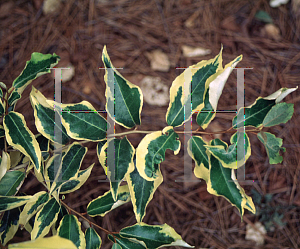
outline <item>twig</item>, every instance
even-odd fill
[[[102,230],[106,233],[111,235],[115,238],[114,234],[117,234],[117,232],[111,232],[105,229],[94,223],[87,218],[83,216],[84,215],[80,213],[71,208],[65,203],[61,200],[60,200],[63,205],[69,210],[82,218],[91,224],[98,228]],[[84,214],[86,214],[85,212]]]

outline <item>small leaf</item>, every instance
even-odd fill
[[[222,47],[220,53],[213,59],[208,60],[204,60],[188,68],[174,80],[170,89],[170,101],[168,109],[166,115],[166,120],[168,125],[173,127],[180,126],[185,122],[190,119],[191,115],[196,111],[200,111],[204,106],[204,98],[210,82],[211,82],[211,76],[215,75],[218,70],[222,69]],[[189,99],[191,102],[191,113],[185,113],[185,107]]]
[[[178,234],[176,232],[173,228],[166,224],[162,225],[148,225],[144,223],[140,223],[132,226],[123,228],[119,233],[122,237],[127,238],[134,238],[144,242],[148,249],[154,249],[165,246],[180,246],[184,247],[193,248],[193,246],[191,246],[182,240],[181,236]]]
[[[21,98],[21,96],[17,91],[13,91],[9,97],[8,100],[8,105],[11,106],[15,105],[17,101]],[[11,111],[9,110],[8,110],[9,112]]]
[[[25,175],[23,172],[19,171],[15,170],[17,171],[10,171],[6,172],[6,173],[0,181],[0,195],[3,196],[11,196],[16,194],[20,187],[23,182]]]
[[[209,160],[206,151],[208,149],[204,146],[208,144],[199,136],[192,136],[188,142],[188,150],[187,148],[188,153],[192,158],[195,162],[195,167],[194,172],[196,177],[203,179],[208,182],[209,172]]]
[[[35,240],[39,237],[44,237],[49,231],[52,225],[56,222],[58,214],[60,209],[60,205],[56,200],[55,198],[51,198],[42,208],[36,215],[35,221],[34,223],[34,227],[31,233],[31,240]]]
[[[272,107],[272,108],[268,113],[264,119],[263,122],[263,126],[268,127],[277,125],[282,123],[286,123],[289,119],[290,120],[294,112],[294,104],[288,103],[290,104],[284,103],[279,103]]]
[[[60,237],[65,238],[72,241],[76,246],[79,249],[85,249],[86,243],[83,232],[81,230],[81,224],[78,220],[76,216],[72,215],[65,215],[60,223],[60,225],[57,232]]]
[[[92,217],[97,216],[103,216],[112,210],[130,201],[130,195],[128,187],[128,185],[123,185],[119,187],[118,192],[117,201],[114,201],[113,197],[112,196],[111,191],[107,191],[104,195],[100,196],[89,203],[87,207],[87,211],[88,215]]]
[[[89,227],[85,232],[86,248],[87,249],[99,249],[101,246],[102,242],[101,238],[93,228]]]
[[[159,167],[160,163],[164,161],[165,157],[165,152],[167,148],[173,150],[175,155],[180,151],[180,142],[178,134],[173,130],[173,127],[168,126],[163,129],[163,131],[159,131],[151,133],[145,136],[142,140],[138,146],[136,150],[136,166],[139,173],[142,177],[148,181],[153,181],[161,176],[161,173]]]
[[[0,87],[4,89],[7,89],[6,84],[2,82],[0,82]],[[3,96],[2,94],[1,99]],[[2,90],[2,89],[1,88],[1,90]]]
[[[134,171],[129,174],[127,174],[126,179],[130,193],[131,199],[133,206],[134,211],[137,222],[141,222],[144,217],[146,213],[146,208],[149,202],[152,200],[154,193],[158,187],[163,181],[163,179],[162,175],[154,180],[155,181],[148,181],[139,175],[139,174],[136,168],[135,167]]]
[[[38,238],[37,240],[24,242],[21,243],[11,244],[7,247],[10,249],[12,248],[19,249],[52,249],[56,248],[71,249],[77,249],[77,248],[72,241],[68,240],[57,235],[55,236],[44,238]]]
[[[260,10],[256,12],[255,17],[257,20],[267,23],[273,23],[273,19],[271,17],[267,12]]]
[[[48,200],[49,198],[49,194],[44,191],[40,191],[33,196],[32,197],[26,204],[23,209],[20,215],[20,219],[19,223],[22,225],[24,225],[37,213]]]
[[[61,167],[57,169],[57,172],[54,172],[55,176],[55,178],[50,191],[51,193],[56,189],[62,184],[69,180],[77,174],[82,163],[84,157],[87,151],[87,147],[82,147],[79,143],[75,142],[74,142],[68,149],[67,151],[62,158]]]
[[[115,201],[117,198],[117,192],[122,180],[124,179],[126,174],[130,173],[134,170],[134,166],[133,159],[135,153],[135,149],[126,137],[122,139],[113,139],[109,140],[109,145],[107,143],[103,146],[101,150],[105,150],[105,161],[105,165],[102,165],[107,175],[110,182],[111,189],[112,195]],[[112,147],[115,154],[110,157],[107,156],[107,152],[108,146],[113,146]],[[111,158],[115,163],[109,163],[107,167],[107,161]],[[104,154],[103,151],[100,155]]]
[[[37,142],[35,137],[32,133],[28,128],[25,122],[24,116],[22,114],[12,111],[5,116],[3,122],[7,140],[8,144],[21,151],[24,155],[28,156],[36,168],[38,172],[40,172],[41,158],[41,153],[38,142]]]
[[[9,240],[11,240],[15,235],[19,227],[19,218],[20,212],[19,208],[13,208],[15,209],[9,210],[4,212],[3,216],[0,222],[0,240],[2,245],[5,246]]]
[[[270,133],[261,131],[261,132],[257,134],[257,136],[262,143],[263,143],[265,147],[269,158],[269,162],[270,164],[274,164],[281,163],[283,159],[283,157],[279,155],[279,151],[281,150],[284,152],[285,152],[285,148],[280,146],[282,146],[282,139],[280,138],[276,138],[276,136]]]
[[[230,141],[231,144],[226,151],[225,148],[227,148],[227,143],[226,146],[224,147],[223,145],[205,145],[205,146],[211,154],[212,154],[222,163],[223,167],[234,169],[236,169],[244,165],[245,162],[247,161],[251,154],[251,148],[249,138],[246,132],[237,132],[232,135]]]
[[[141,112],[143,104],[143,95],[141,89],[137,86],[131,83],[127,80],[116,70],[111,61],[106,49],[106,46],[104,46],[102,56],[102,60],[104,64],[105,68],[105,74],[104,78],[106,85],[106,90],[105,94],[106,98],[106,110],[111,118],[115,120],[115,122],[127,128],[131,128],[135,126],[141,124]],[[114,109],[114,113],[110,112]]]

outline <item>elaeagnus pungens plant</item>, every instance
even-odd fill
[[[0,186],[0,240],[3,247],[13,238],[19,227],[27,229],[31,236],[31,241],[8,245],[8,248],[100,248],[102,241],[96,230],[102,229],[113,243],[112,248],[135,249],[152,249],[167,246],[179,246],[191,248],[172,227],[166,224],[160,225],[149,225],[143,222],[147,206],[153,197],[155,191],[164,180],[159,166],[165,160],[165,150],[170,149],[176,154],[180,151],[181,145],[178,134],[174,129],[191,120],[192,114],[197,113],[196,120],[199,128],[191,133],[187,149],[190,156],[195,162],[194,175],[206,181],[208,193],[223,197],[237,208],[242,218],[245,208],[255,214],[255,207],[251,197],[246,194],[235,175],[235,170],[242,167],[251,154],[251,147],[248,132],[255,133],[265,147],[270,164],[281,163],[283,159],[279,152],[286,150],[282,146],[282,139],[264,130],[264,128],[286,123],[292,117],[294,110],[293,104],[282,102],[285,97],[298,88],[282,88],[267,97],[258,97],[252,105],[239,109],[230,129],[219,133],[232,133],[230,144],[216,138],[208,142],[201,137],[206,131],[199,131],[200,127],[205,130],[216,115],[218,102],[225,84],[231,72],[242,59],[241,55],[222,67],[222,48],[220,53],[210,60],[205,60],[189,67],[173,81],[170,91],[170,100],[166,115],[166,127],[160,131],[142,131],[136,129],[117,134],[107,134],[110,127],[108,120],[102,117],[89,102],[63,104],[47,99],[40,91],[33,87],[30,96],[38,134],[34,135],[28,128],[23,115],[14,109],[24,90],[34,79],[49,72],[59,61],[59,56],[48,54],[34,53],[19,76],[14,80],[11,87],[7,90],[6,85],[1,82],[0,95],[0,111],[2,124],[0,128],[1,143]],[[106,72],[104,78],[106,85],[106,111],[111,120],[119,125],[129,129],[141,124],[141,114],[143,103],[143,95],[141,89],[124,78],[114,67],[104,46],[102,57]],[[97,143],[97,155],[110,183],[110,190],[89,203],[85,214],[76,212],[63,201],[65,195],[79,189],[89,178],[94,164],[83,170],[79,168],[88,149],[82,145],[87,141]],[[137,223],[131,226],[122,228],[119,232],[109,231],[90,221],[89,217],[102,216],[127,202],[131,202]],[[47,190],[38,192],[31,196],[18,192],[30,171]],[[147,133],[135,149],[126,136],[131,133]],[[83,233],[78,217],[89,222],[90,227]],[[51,230],[53,236],[44,238]]]

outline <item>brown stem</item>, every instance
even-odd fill
[[[61,200],[60,200],[63,205],[69,210],[82,218],[91,224],[98,228],[102,230],[106,233],[111,235],[115,238],[114,234],[116,234],[116,232],[111,232],[105,229],[90,221],[90,220],[83,216],[84,215],[80,213],[71,208],[65,203]],[[84,214],[86,214],[85,212]]]

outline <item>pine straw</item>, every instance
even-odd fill
[[[9,85],[18,76],[32,52],[55,53],[61,56],[63,61],[70,62],[75,66],[76,74],[73,80],[64,84],[62,94],[63,103],[73,103],[88,99],[98,110],[103,110],[105,103],[105,84],[103,78],[104,70],[97,70],[102,67],[101,56],[103,45],[107,45],[108,52],[115,66],[125,68],[120,72],[135,84],[139,84],[136,75],[160,76],[169,87],[174,79],[180,72],[174,67],[185,67],[216,55],[219,51],[222,42],[224,46],[223,54],[224,64],[243,53],[243,60],[238,67],[253,67],[245,72],[245,104],[249,105],[259,96],[267,96],[282,87],[297,87],[300,73],[299,18],[295,17],[290,4],[272,10],[267,0],[254,2],[250,0],[238,1],[229,0],[197,1],[190,0],[170,1],[137,1],[115,0],[100,4],[90,0],[77,1],[73,0],[66,1],[58,14],[46,16],[41,12],[40,0],[28,1],[15,1],[11,10],[1,11],[0,48],[0,79]],[[246,225],[255,223],[261,218],[246,211],[243,223],[236,208],[232,207],[225,199],[208,195],[204,181],[187,187],[180,180],[183,176],[183,152],[176,156],[168,151],[165,162],[160,166],[164,176],[164,182],[155,194],[153,201],[149,204],[144,222],[151,224],[169,223],[190,244],[198,247],[221,248],[255,248],[255,243],[245,240]],[[273,193],[272,206],[281,205],[285,207],[284,218],[286,225],[281,228],[275,224],[275,231],[267,233],[265,248],[298,248],[300,244],[299,230],[300,197],[299,184],[299,108],[297,104],[300,100],[298,92],[294,92],[284,100],[295,105],[295,114],[289,123],[268,129],[284,140],[284,145],[287,149],[282,164],[269,165],[264,147],[254,135],[250,135],[252,146],[252,155],[246,165],[246,179],[256,180],[253,185],[243,185],[250,196],[252,187],[262,194]],[[78,211],[85,212],[88,203],[109,189],[109,184],[97,182],[105,177],[94,150],[90,150],[84,162],[84,168],[96,162],[92,175],[88,181],[80,190],[66,196],[66,203]],[[112,231],[119,231],[122,227],[136,223],[131,204],[127,204],[102,218],[92,219],[103,227]],[[166,107],[160,108],[144,104],[140,130],[159,130],[166,126],[165,119]],[[274,19],[274,23],[280,28],[282,39],[277,42],[268,38],[261,37],[259,31],[263,24],[255,19],[254,15],[258,9],[267,11]],[[153,72],[144,53],[158,48],[162,49],[169,56],[172,67],[168,73]],[[236,104],[236,71],[227,83],[219,104],[219,109],[234,109]],[[27,97],[32,87],[28,87],[18,104],[16,110],[24,114],[31,130],[35,132],[33,112]],[[184,58],[181,52],[181,45],[199,46],[212,49],[212,55],[190,59]],[[49,74],[34,81],[33,85],[49,98],[53,98],[54,91],[53,80]],[[43,188],[31,176],[23,186],[21,191],[33,193]],[[225,114],[218,114],[216,121],[224,129],[229,128],[233,115]],[[143,135],[129,135],[129,138],[136,147]],[[111,244],[102,232],[98,231],[103,239],[103,248],[110,248]],[[28,233],[19,233],[14,241],[29,239]],[[192,17],[194,21],[193,28],[186,28],[184,22]],[[84,86],[92,91],[88,94],[83,93]],[[225,20],[234,20],[228,27]],[[124,130],[117,126],[117,132]]]

